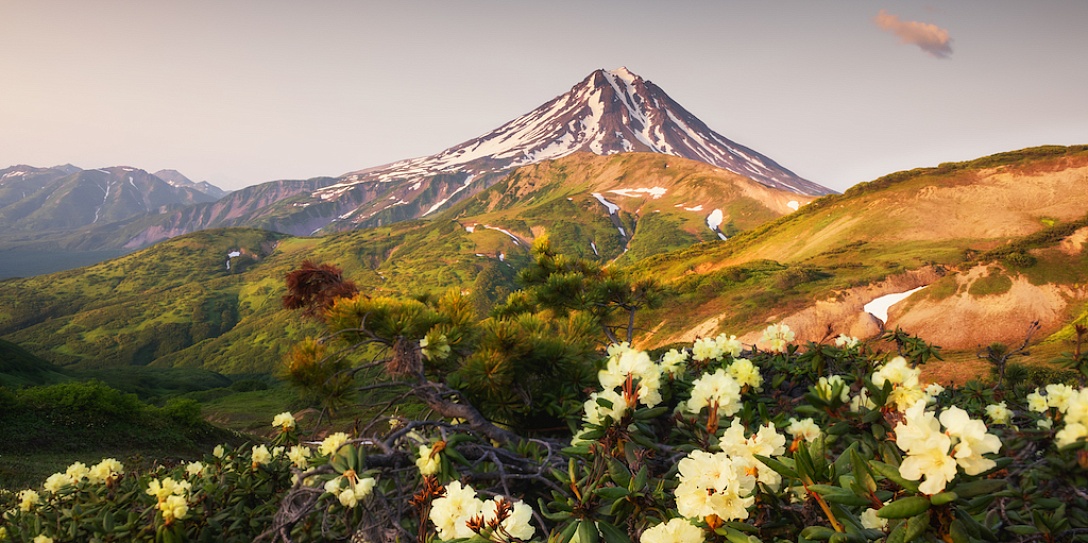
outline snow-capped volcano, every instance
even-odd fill
[[[566,93],[489,133],[431,156],[406,160],[380,167],[350,173],[344,176],[348,182],[375,179],[386,181],[407,176],[421,176],[439,172],[450,173],[457,171],[476,175],[510,169],[518,166],[557,158],[581,151],[602,155],[624,152],[652,152],[673,155],[708,163],[747,177],[769,186],[808,195],[824,195],[833,191],[799,177],[770,159],[715,132],[673,100],[659,87],[623,67],[612,71],[596,70]]]
[[[704,162],[753,180],[766,186],[807,196],[817,196],[834,192],[800,177],[765,156],[719,135],[669,97],[662,89],[624,68],[611,71],[597,70],[562,95],[488,133],[431,156],[415,158],[348,173],[334,179],[314,179],[303,192],[275,189],[273,202],[257,186],[239,191],[214,204],[220,210],[176,213],[164,221],[168,225],[150,229],[130,242],[133,247],[190,231],[223,226],[255,226],[295,235],[309,235],[383,225],[435,214],[501,180],[515,168],[583,152],[605,155],[627,152],[655,152]]]

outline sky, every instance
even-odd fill
[[[23,163],[41,167],[70,163],[85,169],[124,165],[151,171],[170,168],[230,190],[271,180],[331,176],[437,152],[483,134],[569,90],[595,69],[625,67],[653,82],[716,131],[767,156],[801,176],[839,191],[888,173],[1045,144],[1088,144],[1088,3],[1082,0],[1025,2],[996,0],[904,1],[550,0],[403,0],[399,1],[161,0],[0,0],[0,168]]]

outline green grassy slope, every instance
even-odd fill
[[[297,238],[250,229],[219,229],[190,234],[120,258],[78,270],[0,283],[0,335],[59,365],[82,369],[138,366],[200,368],[233,375],[273,371],[287,349],[299,339],[319,332],[317,327],[280,307],[284,276],[306,259],[337,264],[365,292],[414,293],[439,291],[452,286],[473,289],[481,311],[514,287],[513,274],[526,260],[531,239],[547,231],[560,250],[602,260],[651,254],[717,236],[705,223],[706,210],[686,211],[695,202],[726,209],[733,227],[751,227],[787,211],[789,194],[767,189],[729,173],[687,160],[643,154],[617,157],[574,156],[546,165],[526,168],[484,192],[429,220],[407,222],[317,238]],[[646,194],[626,196],[608,191],[653,187],[666,190],[658,199]],[[600,191],[621,207],[614,217],[591,193]],[[233,250],[243,253],[226,268],[226,255]]]

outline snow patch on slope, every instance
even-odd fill
[[[666,194],[667,189],[657,186],[650,188],[616,189],[607,191],[627,197],[641,197],[642,193],[651,195],[653,199],[657,199]]]
[[[896,304],[912,295],[912,294],[927,287],[925,285],[902,293],[894,293],[879,297],[864,305],[862,310],[871,314],[883,323],[887,322],[889,309]]]
[[[592,193],[592,197],[593,196],[603,205],[608,209],[610,215],[614,215],[619,208],[619,206],[606,200],[601,193]]]

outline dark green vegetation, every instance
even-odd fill
[[[202,417],[200,405],[193,400],[175,399],[157,407],[142,402],[133,394],[125,394],[98,381],[64,383],[14,390],[0,387],[0,487],[10,488],[42,480],[47,475],[77,459],[86,461],[97,456],[122,458],[139,463],[149,461],[131,457],[136,452],[163,461],[200,455],[215,444],[226,441],[242,441],[236,435],[208,424]]]
[[[68,380],[68,377],[58,372],[54,366],[14,344],[0,339],[0,386],[12,388],[48,384]]]

